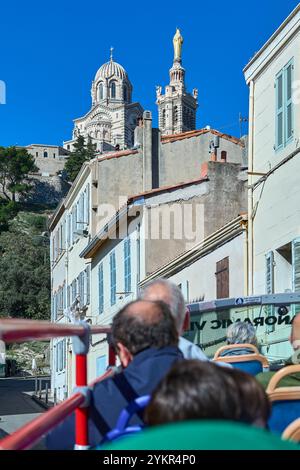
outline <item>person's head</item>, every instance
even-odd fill
[[[255,377],[237,368],[231,368],[226,370],[227,375],[232,384],[239,391],[240,413],[239,421],[255,425],[257,427],[265,428],[271,413],[271,404],[265,391],[259,382],[255,378]]]
[[[227,332],[227,344],[241,344],[248,343],[257,346],[256,330],[250,323],[238,321],[238,322],[233,323],[228,327]]]
[[[174,316],[177,328],[179,334],[181,334],[185,326],[189,319],[188,312],[186,308],[185,301],[180,288],[170,281],[166,279],[161,278],[156,280],[155,280],[148,283],[141,293],[141,297],[143,300],[154,301],[162,301],[166,303],[169,307],[172,314]]]
[[[211,362],[194,360],[184,360],[175,364],[166,376],[160,383],[154,392],[145,413],[145,420],[148,425],[156,425],[178,421],[204,419],[236,420],[238,415],[238,391],[233,387],[230,394],[228,391],[222,368]]]
[[[299,349],[300,349],[300,313],[293,318],[291,331],[290,342],[292,346],[295,351]]]
[[[157,302],[138,300],[129,303],[117,313],[113,319],[112,328],[112,341],[123,367],[127,367],[135,355],[148,348],[162,348],[168,346],[177,346],[178,342],[178,334],[174,320],[167,305],[163,302]]]
[[[256,381],[254,377],[236,369],[222,368],[211,362],[205,362],[193,360],[185,360],[176,363],[157,387],[145,412],[145,422],[150,425],[156,425],[178,421],[193,420],[225,420],[238,421],[257,426],[264,427],[269,416],[270,406],[266,395],[262,387]]]

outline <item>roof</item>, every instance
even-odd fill
[[[122,206],[114,215],[105,226],[100,229],[100,230],[80,254],[80,257],[89,258],[94,256],[102,244],[109,236],[110,231],[114,226],[118,224],[123,217],[127,215],[129,206],[135,199],[139,199],[146,196],[151,196],[160,193],[174,190],[191,185],[196,184],[200,184],[203,182],[208,181],[207,177],[202,178],[184,183],[180,183],[172,186],[167,186],[155,189],[134,195],[127,198],[127,203]]]
[[[208,176],[196,179],[187,181],[188,182],[181,182],[174,185],[164,186],[150,190],[139,193],[135,195],[132,195],[128,197],[128,201],[130,201],[143,196],[149,196],[157,194],[161,192],[171,191],[174,190],[190,185],[201,183],[209,180]]]
[[[116,62],[111,59],[110,61],[103,64],[98,70],[95,77],[95,81],[99,80],[100,79],[105,79],[118,78],[123,79],[127,78],[127,74],[123,66],[122,66]]]
[[[288,24],[300,11],[300,4],[298,4],[295,8],[276,30],[272,35],[265,43],[258,52],[255,53],[255,54],[250,60],[244,68],[243,70],[244,74],[250,66],[257,60],[274,40],[283,30]]]
[[[135,149],[128,149],[126,150],[117,151],[107,154],[108,153],[102,154],[98,154],[100,155],[96,157],[98,161],[102,161],[111,159],[115,158],[119,158],[123,156],[127,156],[133,154],[137,154],[139,150]]]
[[[243,147],[245,146],[244,142],[241,139],[237,138],[225,133],[222,133],[214,129],[203,128],[203,129],[194,130],[178,134],[166,135],[162,136],[161,140],[163,144],[195,137],[209,133],[213,134],[232,142]]]

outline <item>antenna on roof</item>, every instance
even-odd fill
[[[244,122],[248,122],[248,118],[246,117],[242,117],[241,113],[239,113],[239,119],[240,135],[240,139],[242,136],[242,123]]]

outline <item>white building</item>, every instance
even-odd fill
[[[51,236],[51,287],[52,303],[51,321],[59,323],[72,322],[76,319],[88,316],[90,311],[90,264],[80,258],[79,254],[88,242],[88,238],[91,228],[90,220],[91,178],[90,168],[87,164],[82,169],[77,178],[77,184],[73,186],[57,210],[50,224]],[[54,339],[51,344],[52,357],[51,362],[51,380],[53,392],[55,391],[58,400],[64,399],[72,389],[74,384],[74,368],[72,354],[72,339]]]
[[[134,130],[138,123],[138,119],[142,117],[143,109],[140,104],[132,101],[132,95],[133,87],[124,68],[113,60],[111,49],[111,54],[110,61],[102,65],[98,70],[92,83],[91,93],[92,99],[92,106],[89,112],[82,117],[74,119],[74,127],[72,139],[64,142],[64,147],[69,150],[73,150],[73,145],[78,135],[91,138],[92,143],[96,145],[96,150],[101,152],[115,149],[117,145],[119,149],[134,147]]]
[[[298,5],[247,65],[244,70],[245,78],[250,90],[249,115],[249,207],[249,256],[248,260],[249,270],[248,285],[249,295],[275,292],[300,291],[300,191],[299,183],[300,163],[299,157],[300,147],[300,121],[299,100],[300,58],[299,54],[300,42],[300,5]],[[274,357],[284,354],[287,344],[289,328],[271,326],[265,328],[265,341],[269,342]],[[268,315],[273,312],[269,308]]]

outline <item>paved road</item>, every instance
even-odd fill
[[[37,403],[33,401],[29,393],[34,391],[35,385],[34,379],[14,378],[6,378],[4,379],[0,379],[0,437],[13,432],[21,426],[36,417],[40,414],[45,411],[44,408],[40,407]]]

